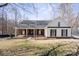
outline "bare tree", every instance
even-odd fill
[[[51,3],[47,4],[51,7],[52,11],[51,13],[53,13],[53,17],[55,20],[55,15],[56,11],[55,13],[55,8]]]
[[[17,24],[18,19],[17,15],[18,17],[18,12],[17,8],[16,8],[12,6],[13,7],[11,11],[13,13],[14,13],[15,18],[14,21],[14,27],[13,28],[15,28],[16,27],[18,23]],[[12,30],[10,34],[12,37]],[[12,29],[12,27],[11,25],[10,29]]]
[[[0,7],[3,7],[8,5],[8,3],[0,3]]]
[[[5,9],[3,6],[2,11],[1,23],[2,29],[1,27],[2,31],[2,35],[8,34],[7,33],[7,12],[5,11],[6,7]]]
[[[20,8],[26,13],[32,14],[33,16],[33,12],[32,12],[21,6],[21,4],[10,4],[10,5],[19,7]]]
[[[4,28],[5,25],[4,24],[5,19],[4,18],[4,9],[6,5],[7,7],[8,3],[1,3],[0,6],[1,9],[2,7],[2,15],[1,20],[2,24],[1,22],[2,30],[2,35],[3,35],[5,31],[4,30],[5,26]]]
[[[2,20],[1,18],[2,22],[2,36],[3,34],[3,20],[4,20],[3,16],[4,12],[3,14],[4,10],[4,6],[2,9]]]
[[[79,24],[79,12],[78,12],[75,22],[76,30],[78,30]]]
[[[34,6],[36,5],[32,4],[33,10],[34,13],[37,19],[38,19],[38,9]],[[35,28],[34,33],[34,37],[38,36],[37,35],[37,30]],[[37,27],[37,20],[35,23],[35,27]],[[36,38],[35,37],[35,39],[36,39]]]
[[[71,21],[75,18],[72,17],[74,17],[73,13],[72,4],[66,3],[61,3],[59,6],[59,11],[61,19],[64,20],[68,21],[71,26],[71,31],[72,31],[73,27],[73,23],[72,25],[73,21]],[[71,33],[72,33],[73,32],[71,32]]]
[[[61,18],[65,18],[65,17],[69,19],[69,21],[72,15],[72,10],[73,12],[71,5],[72,4],[66,3],[61,3],[59,6],[59,10],[60,16]]]
[[[7,29],[8,28],[7,23],[8,21],[7,16],[7,12],[5,12],[5,16],[6,24],[5,22],[6,28],[6,34],[8,34]]]

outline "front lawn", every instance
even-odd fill
[[[38,56],[49,56],[50,55],[55,56],[53,55],[58,56],[56,55],[60,56],[59,55],[61,56],[66,55],[79,53],[78,52],[79,40],[77,39],[61,39],[49,38],[46,40],[45,41],[43,37],[43,40],[37,40],[31,39],[33,40],[21,39],[17,39],[5,40],[1,40],[0,43],[0,55],[6,55],[4,56],[9,55],[7,56],[11,55],[14,56],[12,55],[20,56],[18,55],[25,56],[29,56],[27,55],[31,56],[29,55],[33,56],[31,55]]]

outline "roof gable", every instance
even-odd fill
[[[70,25],[68,21],[64,20],[60,19],[62,18],[58,18],[56,19],[51,21],[47,26],[48,27],[70,27]]]

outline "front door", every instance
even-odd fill
[[[56,37],[56,29],[51,29],[50,32],[50,37]]]

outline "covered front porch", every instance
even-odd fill
[[[45,30],[43,29],[15,29],[15,36],[19,36],[28,37],[44,37],[45,33],[44,34]]]

